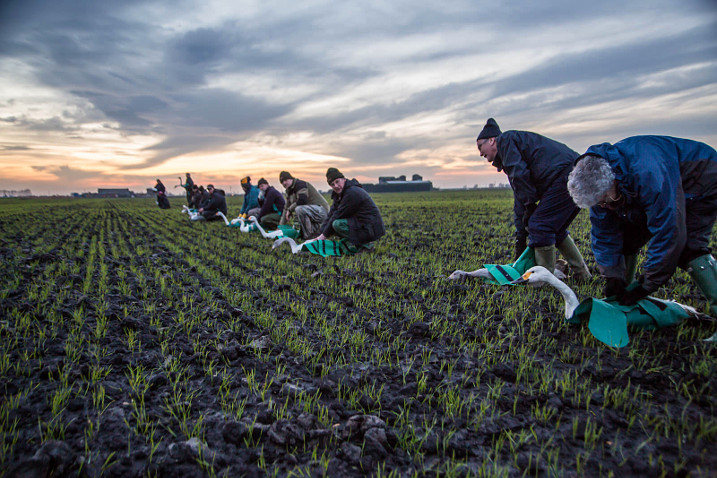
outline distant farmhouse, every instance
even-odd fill
[[[402,175],[398,177],[379,177],[379,181],[378,184],[364,184],[362,185],[367,192],[414,192],[431,191],[433,188],[432,182],[427,180],[423,180],[422,176],[415,173],[410,181],[406,180],[406,176]]]

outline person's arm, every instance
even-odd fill
[[[525,208],[535,204],[538,200],[537,191],[531,180],[529,165],[522,156],[518,142],[518,138],[512,135],[503,134],[499,137],[498,144],[498,152],[501,157],[504,171],[508,176],[516,199]]]

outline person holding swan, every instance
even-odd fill
[[[582,256],[569,234],[567,229],[579,212],[566,189],[567,176],[579,154],[566,145],[532,132],[511,130],[502,133],[495,119],[489,118],[477,138],[476,142],[480,155],[486,158],[499,172],[503,170],[508,177],[514,196],[514,222],[516,230],[515,259],[519,258],[527,245],[534,248],[536,263],[551,271],[555,268],[556,247],[569,264],[573,277],[578,280],[588,280],[591,276]]]
[[[613,144],[604,143],[591,146],[578,160],[568,179],[567,188],[575,203],[582,208],[590,208],[592,249],[601,274],[606,280],[604,294],[607,298],[616,296],[621,304],[630,305],[649,295],[668,281],[678,267],[686,270],[707,299],[711,315],[717,311],[717,264],[710,252],[709,243],[717,213],[717,151],[706,144],[692,140],[663,136],[634,136]],[[638,252],[647,243],[647,256],[638,286],[628,290],[627,286],[634,280]]]

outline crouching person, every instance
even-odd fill
[[[293,214],[300,228],[303,239],[312,239],[319,235],[321,231],[321,227],[325,221],[329,210],[329,206],[326,200],[315,188],[311,183],[295,178],[287,171],[280,172],[280,182],[284,186],[287,197],[286,203],[280,224],[283,225],[289,223]]]
[[[228,212],[227,207],[226,200],[224,196],[223,191],[215,189],[213,185],[207,185],[207,191],[209,195],[208,199],[197,212],[207,221],[222,219],[216,212],[221,211],[225,216]]]
[[[567,187],[576,204],[583,208],[590,208],[592,250],[601,273],[606,279],[604,296],[616,296],[621,304],[630,305],[650,294],[668,281],[678,266],[687,271],[709,302],[711,315],[717,310],[717,264],[710,252],[709,242],[717,215],[717,151],[704,143],[666,136],[635,136],[613,144],[605,143],[591,146],[579,159],[569,177]],[[627,286],[635,279],[638,251],[648,243],[642,276],[637,287],[627,290]]]
[[[322,226],[318,240],[325,240],[334,235],[344,238],[356,246],[362,246],[368,249],[373,249],[373,242],[385,234],[385,228],[378,207],[356,179],[346,179],[342,173],[336,168],[329,168],[326,174],[328,183],[332,189],[332,196],[333,203],[329,211],[327,219]]]
[[[256,218],[264,229],[273,230],[277,228],[281,219],[285,204],[285,200],[282,194],[278,192],[275,188],[269,185],[267,179],[261,178],[257,184],[263,195],[263,201],[259,212]]]

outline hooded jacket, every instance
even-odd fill
[[[492,163],[499,172],[504,169],[514,193],[514,201],[515,225],[519,235],[524,230],[522,219],[526,207],[537,203],[556,178],[567,173],[573,166],[579,154],[563,144],[541,135],[526,131],[508,130],[496,137],[497,155]]]
[[[625,200],[617,210],[610,210],[596,205],[590,209],[592,249],[601,272],[608,277],[621,277],[625,274],[622,262],[624,235],[623,226],[625,222],[644,222],[652,236],[648,245],[647,258],[643,266],[645,274],[643,286],[649,292],[656,290],[670,278],[675,271],[681,254],[687,243],[685,213],[686,201],[717,196],[717,151],[702,142],[665,136],[634,136],[613,144],[605,143],[591,146],[584,155],[597,155],[607,160],[618,182],[618,191]]]
[[[258,199],[260,191],[258,187],[250,184],[248,190],[245,189],[243,204],[239,214],[244,214],[251,209],[258,208],[259,204]]]
[[[328,213],[328,217],[322,226],[321,231],[326,237],[331,236],[334,232],[332,222],[338,219],[347,219],[349,227],[349,241],[357,246],[377,240],[385,234],[385,228],[378,207],[356,179],[347,179],[340,195],[332,192],[332,205]]]

